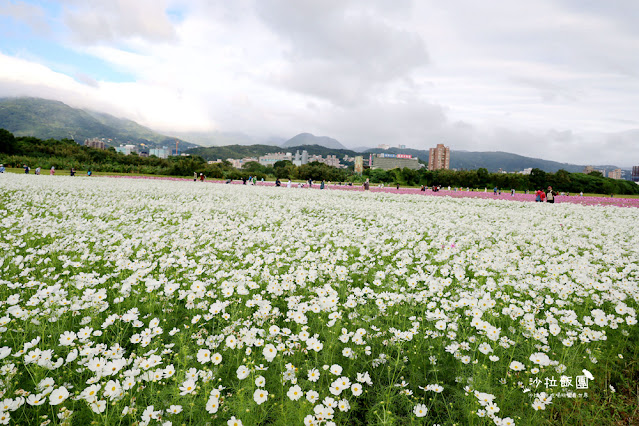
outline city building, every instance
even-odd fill
[[[532,168],[527,168],[525,169],[518,173],[525,175],[530,175],[532,171]]]
[[[610,178],[619,180],[622,179],[622,173],[621,169],[615,169],[608,172],[608,177]]]
[[[371,157],[372,161],[371,169],[391,170],[397,168],[407,168],[415,170],[419,169],[424,166],[418,162],[418,158],[412,156],[407,154],[378,154]]]
[[[93,148],[98,149],[102,149],[102,150],[106,149],[104,141],[100,139],[96,138],[90,138],[92,139],[87,139],[84,141],[84,145]]]
[[[402,149],[406,149],[406,145],[401,144],[397,146],[399,147],[397,148]]]
[[[327,155],[325,159],[319,161],[329,166],[339,168],[342,166],[339,159],[336,155]]]
[[[639,183],[639,166],[634,166],[633,165],[632,170],[631,178],[633,182]]]
[[[166,147],[158,148],[151,148],[149,151],[149,156],[155,156],[159,158],[165,159],[168,158],[170,152],[169,148],[165,146]]]
[[[134,152],[136,152],[136,146],[134,145],[129,144],[125,145],[119,145],[121,146],[115,148],[117,152],[121,153],[125,155],[129,155]]]
[[[356,156],[354,160],[354,172],[360,174],[362,174],[364,169],[363,164],[363,156]]]
[[[450,169],[450,148],[445,146],[442,144],[437,144],[436,148],[429,148],[429,158],[428,169],[431,170]]]
[[[309,158],[307,150],[303,150],[301,154],[300,153],[297,149],[293,162],[294,165],[299,166],[306,164],[309,162]]]
[[[588,174],[594,171],[594,167],[589,165],[584,168],[582,173],[584,174]]]
[[[228,158],[227,161],[229,161],[234,168],[240,169],[244,166],[243,165],[249,162],[259,162],[259,158],[250,157],[246,157],[242,159],[234,159]]]
[[[259,157],[259,163],[264,166],[273,166],[276,162],[285,160],[292,161],[294,156],[289,152],[287,153],[279,152],[277,153],[270,153]]]

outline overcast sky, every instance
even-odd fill
[[[572,163],[639,165],[639,3],[635,0],[506,0],[502,1],[440,0],[97,0],[30,1],[0,0],[0,96],[40,96],[125,117],[160,131],[207,131],[242,132],[260,141],[273,137],[289,138],[300,132],[333,137],[349,147],[404,144],[421,150],[443,142],[453,150],[502,151]]]

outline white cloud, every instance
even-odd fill
[[[122,40],[137,38],[163,42],[174,38],[174,29],[165,12],[168,3],[163,0],[65,0],[64,21],[73,35],[75,41],[84,44],[118,42]]]
[[[23,61],[6,55],[0,56],[0,95],[21,94],[53,97],[78,106],[94,106],[163,131],[180,130],[243,132],[259,140],[276,134],[287,138],[304,131],[331,136],[352,147],[388,143],[424,148],[443,141],[454,149],[507,151],[563,161],[631,164],[638,153],[630,130],[639,128],[635,111],[639,108],[639,30],[631,23],[639,14],[639,5],[629,1],[620,2],[623,13],[607,3],[585,4],[572,0],[523,2],[454,0],[444,3],[437,1],[306,0],[292,3],[284,0],[240,0],[228,3],[199,0],[90,1],[70,0],[63,2],[61,15],[50,19],[66,23],[66,33],[57,34],[59,42],[83,55],[98,59],[122,74],[133,76],[132,81],[118,82],[92,76],[78,65],[71,78],[42,66],[33,54]],[[27,18],[14,6],[16,19]]]

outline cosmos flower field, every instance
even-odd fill
[[[638,339],[636,312],[639,295],[639,209],[402,194],[212,184],[186,181],[6,175],[0,179],[0,424],[282,424],[469,424],[578,424],[622,420],[624,405],[629,371],[636,371]]]

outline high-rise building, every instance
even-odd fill
[[[117,152],[121,153],[125,155],[129,155],[134,152],[138,152],[136,146],[131,144],[126,144],[128,145],[119,145],[121,146],[115,148]]]
[[[428,169],[431,170],[450,169],[450,148],[445,146],[442,144],[437,144],[436,148],[429,148],[429,158]]]
[[[363,174],[362,173],[364,169],[363,164],[363,156],[356,156],[354,162],[354,172],[359,174]]]
[[[618,179],[618,180],[622,178],[622,173],[621,169],[615,169],[613,170],[608,172],[608,177],[614,179]]]
[[[159,158],[165,159],[168,157],[169,153],[169,148],[165,146],[161,148],[153,148],[149,150],[149,155],[151,155],[155,156]]]
[[[635,182],[639,183],[639,166],[633,166],[632,171],[631,177],[633,182]]]
[[[101,149],[105,150],[105,142],[97,138],[92,138],[90,139],[86,139],[84,143],[84,145],[92,148]]]

